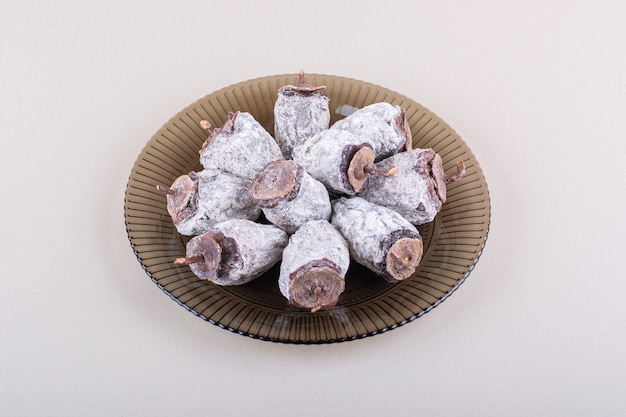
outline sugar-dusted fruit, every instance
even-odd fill
[[[329,98],[324,94],[325,86],[314,86],[306,83],[304,79],[304,72],[300,71],[297,85],[285,85],[278,90],[278,96],[274,106],[274,136],[282,151],[285,158],[291,158],[293,148],[305,142],[319,132],[329,128],[330,119]]]
[[[186,245],[186,256],[175,260],[175,265],[188,265],[196,276],[219,285],[241,285],[249,282],[266,272],[281,259],[283,248],[288,244],[288,235],[278,227],[242,219],[232,219],[217,224],[202,235],[193,237]]]
[[[350,263],[350,256],[347,243],[341,234],[326,220],[314,220],[304,224],[290,237],[288,245],[284,250],[280,269],[279,286],[281,292],[293,306],[309,309],[313,312],[334,307],[345,288],[345,275]]]
[[[336,122],[329,128],[333,129],[346,130],[373,146],[378,161],[404,150],[408,150],[412,149],[412,137],[409,124],[406,118],[406,113],[404,109],[397,105],[393,105],[385,102],[378,102],[359,109],[349,115],[343,119]]]
[[[250,113],[244,112],[230,112],[223,127],[215,128],[206,121],[202,121],[201,125],[208,133],[208,137],[203,144],[200,153],[200,161],[205,169],[223,171],[250,180],[270,162],[283,158],[280,148],[274,139]]]
[[[294,233],[301,225],[311,220],[323,219],[329,220],[331,212],[331,206],[329,193],[323,184],[315,179],[305,171],[303,167],[292,160],[284,159],[269,163],[256,177],[252,185],[251,191],[252,195],[268,220],[290,234]]]
[[[372,177],[366,186],[357,195],[371,202],[391,209],[400,214],[413,224],[418,225],[433,221],[446,199],[447,191],[446,184],[460,179],[464,176],[465,168],[462,161],[457,162],[455,173],[448,175],[444,173],[441,156],[432,149],[415,149],[410,151],[398,153],[376,164],[377,168],[383,170],[393,167],[399,169],[395,175],[387,177]]]
[[[178,177],[170,187],[158,185],[157,189],[166,194],[167,209],[178,232],[183,235],[191,236],[204,233],[215,224],[225,220],[238,218],[252,220],[258,219],[261,213],[261,209],[257,205],[250,192],[251,181],[225,172],[217,171],[203,170],[198,172],[194,172]]]
[[[348,131],[336,129],[328,129],[320,132],[308,141],[294,149],[293,160],[302,165],[309,174],[321,182],[334,194],[353,195],[361,189],[367,181],[370,175],[392,175],[396,172],[394,168],[384,171],[377,169],[374,164],[376,154],[372,145],[362,140]]]
[[[414,226],[396,212],[381,206],[376,205],[358,197],[337,199],[333,203],[333,214],[331,222],[341,233],[348,242],[351,256],[358,263],[368,268],[389,282],[397,282],[408,278],[414,273],[421,260],[423,253],[423,244],[420,234]]]

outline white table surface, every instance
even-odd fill
[[[0,291],[0,416],[420,416],[626,416],[626,274],[624,266],[626,147],[626,3],[622,1],[298,1],[252,2],[111,0],[101,2],[27,1],[7,3],[0,15],[1,242],[2,284]],[[301,69],[368,81],[400,92],[432,109],[457,131],[476,155],[488,182],[492,207],[491,230],[483,256],[466,282],[448,300],[420,319],[387,333],[352,342],[317,346],[285,345],[249,339],[204,322],[177,305],[150,281],[131,251],[124,227],[123,197],[130,170],[142,147],[163,123],[193,101],[224,86],[259,76],[296,72]]]

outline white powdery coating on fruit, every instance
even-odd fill
[[[212,219],[205,217],[205,213],[201,210],[197,210],[193,215],[178,223],[175,226],[179,234],[186,236],[195,236],[200,235],[208,231],[215,223]]]
[[[422,149],[413,149],[415,150],[398,153],[374,165],[381,170],[387,170],[397,166],[398,172],[391,176],[371,176],[367,185],[357,195],[371,202],[394,210],[414,225],[424,224],[432,221],[441,208],[441,204],[439,200],[431,196],[429,190],[432,186],[432,181],[429,175],[425,176],[414,169],[417,161],[417,156],[425,150]]]
[[[244,112],[239,112],[235,120],[232,132],[218,133],[200,154],[200,161],[205,169],[224,171],[243,178],[253,180],[256,174],[262,170],[268,163],[276,160],[283,159],[282,152],[274,139],[254,118],[251,114]]]
[[[216,224],[229,219],[240,219],[255,220],[259,218],[261,212],[250,192],[251,181],[227,173],[205,169],[197,173],[198,181],[198,194],[197,209],[194,215],[176,225],[177,230],[181,235],[192,236],[203,234]]]
[[[349,243],[350,253],[356,262],[378,273],[381,272],[375,267],[383,263],[387,254],[383,249],[381,243],[390,233],[400,230],[409,230],[419,235],[417,229],[399,214],[387,208],[369,202],[358,197],[345,198],[343,197],[333,202],[333,213],[331,222],[341,233]]]
[[[329,193],[324,185],[312,177],[304,170],[302,177],[302,181],[296,197],[290,201],[284,200],[280,201],[276,206],[269,208],[261,208],[267,220],[276,225],[290,234],[294,233],[303,224],[309,221],[321,219],[328,220],[331,214],[331,206]]]
[[[287,246],[289,239],[288,235],[276,226],[257,223],[252,221],[241,219],[232,219],[216,224],[213,228],[220,231],[227,237],[234,239],[237,243],[242,261],[240,269],[232,269],[225,274],[218,273],[218,278],[212,281],[219,285],[241,285],[249,282],[266,272],[281,259],[283,249]]]
[[[275,118],[274,127],[274,134],[276,141],[279,145],[285,158],[290,158],[292,153],[293,148],[303,143],[322,130],[328,129],[330,122],[329,100],[327,96],[317,93],[306,96],[297,93],[289,94],[285,94],[279,91],[277,100],[274,107],[274,114]]]
[[[234,218],[239,218],[251,220],[257,220],[261,213],[261,209],[258,206],[250,191],[252,181],[226,173],[213,171],[204,170],[198,173],[199,178],[200,177],[198,205],[209,217],[218,222]]]
[[[342,170],[343,152],[344,148],[351,145],[360,145],[364,142],[348,131],[328,129],[320,132],[304,144],[295,148],[292,155],[294,160],[305,168],[310,175],[322,183],[332,191],[336,193],[352,195],[355,193],[353,187],[345,183],[347,179],[345,170]]]
[[[396,120],[400,115],[402,111],[401,107],[384,102],[379,102],[364,107],[354,112],[345,118],[334,123],[330,129],[339,129],[349,131],[363,142],[367,142],[371,144],[377,155],[377,160],[390,156],[400,151],[406,143],[406,138],[404,133],[398,128]]]
[[[289,300],[290,274],[302,266],[312,261],[327,259],[335,263],[340,269],[340,275],[345,276],[350,263],[350,256],[347,242],[334,226],[325,220],[315,220],[303,224],[298,231],[291,236],[288,244],[283,251],[282,260],[279,278],[279,287],[282,294]]]

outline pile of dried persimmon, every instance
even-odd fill
[[[316,311],[334,306],[345,287],[345,276],[351,261],[361,264],[389,282],[397,282],[412,276],[423,255],[422,240],[416,226],[433,221],[446,199],[446,183],[460,179],[464,173],[464,165],[460,160],[453,175],[445,175],[441,157],[431,149],[413,149],[411,135],[404,108],[381,101],[356,110],[330,126],[329,97],[325,95],[325,87],[306,84],[301,72],[298,84],[280,87],[274,109],[274,137],[247,112],[230,112],[223,127],[215,127],[204,121],[200,123],[209,135],[199,152],[203,170],[180,176],[170,186],[156,185],[166,195],[167,209],[178,232],[191,238],[187,244],[186,256],[176,259],[176,265],[188,265],[196,276],[221,285],[238,285],[248,283],[281,261],[278,287],[291,305]]]

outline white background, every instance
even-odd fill
[[[0,334],[0,414],[4,416],[418,416],[626,416],[626,275],[624,268],[626,145],[626,3],[622,1],[307,1],[115,1],[23,1],[3,5],[0,20],[1,243]],[[491,195],[492,224],[485,252],[467,281],[446,302],[415,322],[384,334],[352,342],[318,346],[283,345],[249,339],[208,324],[181,308],[150,281],[131,251],[124,227],[123,197],[130,170],[140,150],[161,125],[186,105],[226,85],[266,75],[294,73],[300,70],[357,78],[395,90],[427,106],[450,124],[472,149],[485,173]]]

